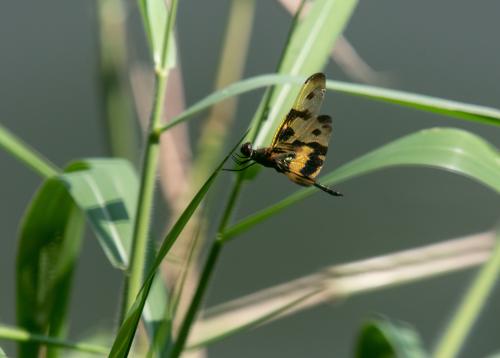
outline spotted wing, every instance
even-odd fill
[[[275,135],[270,147],[274,147],[281,144],[292,143],[297,139],[302,138],[317,129],[318,126],[315,120],[317,118],[325,93],[325,76],[321,73],[316,73],[309,77],[305,82],[301,89],[299,94],[296,99],[292,108],[288,113]],[[316,130],[317,135],[321,134]],[[328,142],[328,137],[325,141]]]
[[[293,181],[301,185],[309,186],[313,184],[323,165],[328,149],[328,145],[332,130],[332,122],[331,117],[324,115],[318,115],[319,109],[324,97],[325,89],[325,78],[323,74],[319,73],[310,77],[305,83],[295,103],[275,136],[271,150],[275,153],[287,153],[288,160],[284,173]]]

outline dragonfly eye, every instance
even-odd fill
[[[243,144],[240,149],[241,154],[246,157],[251,157],[253,151],[252,146],[250,142],[247,142]]]

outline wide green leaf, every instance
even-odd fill
[[[64,187],[58,179],[53,178],[47,180],[38,191],[24,217],[21,225],[16,266],[16,308],[18,325],[34,333],[45,334],[55,337],[64,336],[67,321],[66,317],[74,270],[80,250],[80,245],[83,232],[83,216]],[[19,356],[37,356],[40,348],[39,344],[34,342],[19,343]],[[55,352],[50,348],[47,353],[50,357]]]
[[[133,225],[137,204],[139,182],[136,172],[128,161],[120,159],[88,159],[73,163],[59,179],[63,182],[77,204],[85,214],[102,248],[111,264],[117,268],[124,269],[128,268]],[[166,307],[167,303],[166,288],[160,277],[153,281],[153,289],[143,312],[144,320],[148,334],[152,341],[157,329],[167,317]]]
[[[327,89],[338,92],[363,97],[372,100],[394,104],[429,112],[491,125],[500,125],[500,110],[490,107],[482,106],[402,91],[346,82],[327,80]],[[287,84],[298,85],[303,83],[306,77],[277,74],[267,74],[249,78],[232,84],[205,97],[188,108],[163,127],[161,131],[167,130],[181,123],[190,119],[201,112],[226,99],[261,88],[279,84]]]
[[[212,185],[223,166],[235,149],[239,146],[240,140],[230,151],[228,154],[215,169],[211,175],[193,198],[181,215],[167,234],[160,247],[153,262],[150,267],[148,273],[145,277],[144,283],[135,300],[132,306],[129,310],[117,334],[110,353],[110,357],[127,357],[138,325],[141,313],[143,309],[157,271],[162,261],[169,251]]]
[[[308,13],[299,23],[291,36],[279,69],[279,73],[295,76],[308,76],[321,70],[326,63],[337,38],[341,34],[349,19],[357,3],[357,0],[316,0],[312,5]],[[260,125],[261,117],[258,112],[254,117],[251,127],[253,131],[258,131],[258,133],[250,133],[250,138],[255,138],[255,146],[260,147],[269,143],[274,132],[281,120],[292,105],[299,91],[299,87],[286,84],[276,87],[269,103],[271,109],[265,121]]]
[[[396,324],[385,319],[377,319],[365,323],[361,329],[356,346],[356,351],[355,356],[358,358],[420,358],[429,357],[423,347],[418,333],[411,327],[406,324],[400,323]]]
[[[78,205],[85,214],[102,248],[111,264],[119,269],[126,269],[128,265],[133,219],[135,214],[138,191],[138,179],[135,171],[128,161],[117,159],[89,159],[72,163],[60,178]]]
[[[451,128],[434,128],[417,132],[385,145],[358,158],[319,178],[320,182],[329,185],[340,182],[381,169],[397,166],[426,166],[445,170],[467,176],[500,193],[500,159],[498,150],[481,138],[467,131]],[[224,235],[225,239],[229,239],[298,202],[317,192],[316,188],[310,187],[298,191],[286,198],[271,206],[245,218],[226,231]]]
[[[35,305],[32,301],[39,297],[36,293],[40,288],[36,278],[45,277],[63,277],[53,275],[52,271],[64,264],[64,270],[68,265],[65,260],[70,260],[72,255],[58,253],[55,244],[50,242],[51,232],[55,232],[56,240],[64,233],[62,225],[69,225],[84,214],[111,264],[117,268],[124,269],[128,267],[132,228],[136,207],[138,188],[137,174],[129,162],[119,159],[87,159],[71,163],[63,174],[48,180],[44,185],[35,199],[23,225],[18,262],[18,292],[23,292],[22,298],[18,299],[19,325],[33,332],[45,332],[44,324],[29,321],[48,314],[54,319],[65,316],[40,307],[42,303]],[[147,301],[143,312],[146,329],[152,340],[156,334],[156,330],[167,318],[167,303],[166,288],[159,277],[152,282],[153,290]],[[79,238],[68,229],[68,233],[72,235],[72,243],[76,245]],[[44,246],[48,246],[53,257],[45,253]],[[64,290],[58,293],[59,300],[65,298]],[[66,306],[61,302],[56,305],[61,310]],[[41,273],[38,266],[42,266],[47,273]],[[49,294],[59,291],[43,289]],[[43,264],[37,264],[40,259]],[[37,253],[41,258],[36,258]]]

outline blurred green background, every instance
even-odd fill
[[[337,186],[346,197],[340,199],[318,194],[259,226],[226,247],[207,298],[212,305],[311,273],[327,265],[341,263],[432,243],[490,229],[497,222],[500,212],[500,202],[492,191],[466,178],[433,169],[405,168],[378,172]],[[0,122],[61,167],[74,158],[110,155],[100,106],[98,59],[98,33],[95,1],[70,2],[58,0],[46,2],[28,1],[4,2],[0,6]],[[500,2],[439,1],[400,2],[361,0],[344,34],[370,66],[389,76],[393,88],[466,102],[500,108],[500,47],[498,43]],[[473,269],[314,308],[210,346],[209,353],[215,357],[302,357],[349,356],[361,322],[376,313],[413,323],[429,348],[435,342],[472,277]],[[437,126],[452,126],[468,129],[500,147],[498,129],[329,92],[321,112],[333,115],[335,128],[325,172],[378,146],[419,129]],[[230,1],[180,1],[177,32],[187,104],[191,104],[212,91]],[[0,322],[15,324],[14,269],[18,223],[41,179],[4,152],[0,152],[0,220],[3,234],[0,245]],[[79,266],[72,305],[71,337],[80,337],[97,326],[110,327],[115,323],[122,276],[110,267],[95,239],[88,233]],[[258,1],[253,34],[244,77],[273,72],[286,38],[290,17],[276,1]],[[238,215],[248,214],[281,198],[298,188],[268,169],[245,188]],[[500,300],[491,299],[465,347],[462,357],[480,357],[499,350],[497,331]],[[238,138],[247,126],[261,97],[259,92],[241,97],[233,138]],[[146,47],[134,2],[128,1],[133,47],[146,59]],[[330,63],[325,70],[329,79],[349,80],[336,65]],[[156,209],[156,226],[159,232],[168,218],[160,199]],[[189,125],[193,140],[198,135],[201,121],[193,120]],[[13,345],[2,342],[8,353],[14,352]],[[221,182],[233,180],[229,174],[223,174]]]

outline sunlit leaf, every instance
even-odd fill
[[[327,89],[333,91],[363,97],[371,100],[380,101],[453,117],[492,125],[500,125],[500,110],[491,107],[481,106],[435,97],[428,96],[397,90],[359,84],[328,80]],[[277,74],[266,74],[245,79],[232,84],[221,90],[215,92],[195,103],[163,127],[162,131],[167,130],[193,117],[199,113],[226,99],[261,88],[279,84],[301,85],[307,76],[296,76]]]
[[[349,19],[357,3],[357,0],[318,0],[313,2],[306,16],[299,22],[290,39],[282,60],[278,73],[296,76],[308,76],[321,70],[328,60],[331,51],[337,38],[341,34]],[[261,116],[257,114],[253,119],[251,127],[253,131],[258,130],[257,136],[251,132],[248,137],[255,138],[255,146],[260,147],[268,144],[275,130],[286,113],[292,105],[300,87],[286,84],[275,88],[270,104],[270,111],[265,121],[260,125]]]
[[[319,178],[320,182],[329,185],[342,182],[352,178],[385,168],[397,166],[424,166],[438,168],[467,176],[500,193],[500,159],[498,150],[481,138],[467,131],[450,128],[435,128],[417,132],[385,145],[358,158]],[[309,187],[298,191],[284,199],[242,220],[226,231],[225,240],[229,239],[265,220],[296,203],[317,192],[316,188]]]

